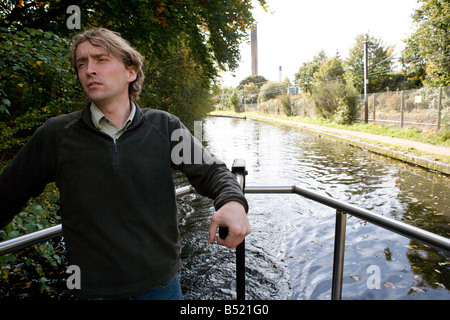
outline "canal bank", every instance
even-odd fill
[[[233,117],[244,118],[292,127],[318,135],[322,138],[326,138],[366,150],[395,159],[449,175],[450,175],[450,148],[436,145],[429,144],[401,138],[390,137],[376,134],[328,127],[280,118],[267,115],[245,114],[234,115],[227,113],[214,112],[208,116]]]

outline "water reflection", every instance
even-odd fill
[[[246,159],[248,173],[246,185],[297,185],[405,222],[444,236],[449,237],[450,211],[448,201],[449,181],[447,177],[310,134],[284,127],[247,120],[219,118],[207,118],[204,123],[204,143],[209,150],[230,166],[235,158]],[[247,195],[250,206],[249,218],[253,230],[246,243],[247,270],[247,299],[330,299],[334,233],[334,211],[312,201],[293,195]],[[450,299],[450,294],[450,257],[398,235],[349,216],[347,227],[343,291],[343,299]],[[209,217],[214,212],[211,201],[191,194],[180,202],[180,214],[183,248],[183,284],[186,298],[205,299],[234,299],[235,285],[234,252],[216,245],[206,245]],[[378,266],[381,272],[380,289],[367,288],[368,268],[373,265]],[[179,185],[186,183],[180,176]]]

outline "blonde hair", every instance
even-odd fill
[[[103,28],[95,28],[93,29],[87,30],[76,35],[72,38],[71,45],[71,63],[78,77],[78,72],[76,62],[76,50],[79,44],[88,41],[93,45],[102,47],[115,56],[120,58],[122,60],[126,67],[136,67],[137,71],[137,76],[135,80],[129,84],[129,90],[130,99],[137,100],[142,89],[143,83],[145,78],[142,69],[144,58],[138,51],[130,46],[129,42],[122,38],[119,33]]]

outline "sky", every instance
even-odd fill
[[[411,17],[415,10],[421,6],[415,0],[268,0],[269,13],[258,6],[252,11],[257,22],[258,54],[258,74],[263,76],[270,81],[279,81],[281,65],[281,81],[287,77],[292,83],[295,75],[302,63],[309,61],[323,49],[329,58],[333,56],[338,52],[342,59],[346,58],[350,49],[355,43],[355,39],[358,34],[367,33],[380,40],[386,45],[395,45],[394,54],[401,52],[405,46],[403,42],[413,31],[414,25]],[[232,72],[222,73],[222,86],[236,87],[242,79],[251,75],[251,50],[250,43],[242,43],[241,48],[241,59],[239,68]]]

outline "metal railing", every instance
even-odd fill
[[[331,296],[332,300],[340,300],[342,295],[342,284],[345,246],[346,220],[347,214],[349,214],[406,237],[438,249],[450,252],[450,239],[435,234],[379,214],[374,213],[350,204],[301,188],[294,186],[264,186],[260,187],[245,187],[245,194],[267,194],[271,193],[276,194],[296,194],[315,201],[332,208],[336,209],[335,237],[333,265],[332,286],[332,292]]]
[[[346,221],[347,214],[351,215],[411,239],[422,243],[440,250],[450,252],[450,239],[435,234],[407,224],[335,199],[295,186],[245,186],[245,177],[247,173],[245,169],[245,161],[241,160],[234,160],[232,170],[245,194],[296,194],[330,207],[336,209],[335,239],[334,250],[331,300],[340,300],[342,296],[342,287],[345,245]],[[0,256],[46,240],[62,235],[62,228],[60,224],[49,228],[8,240],[4,241],[0,243]],[[236,285],[237,299],[241,300],[245,299],[245,241],[236,248]],[[176,190],[176,195],[180,196],[194,192],[196,190],[191,186],[187,186]]]
[[[27,234],[14,238],[0,242],[0,255],[4,255],[27,247],[62,235],[62,225],[58,223],[58,225],[34,232]],[[176,195],[180,196],[194,192],[196,190],[191,186],[186,186],[176,190]]]

